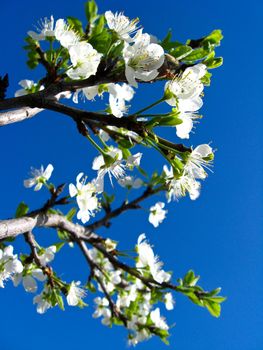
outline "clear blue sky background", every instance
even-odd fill
[[[131,18],[139,16],[146,31],[163,38],[169,27],[173,29],[175,39],[181,41],[202,36],[217,28],[222,28],[225,38],[222,46],[218,51],[225,59],[224,66],[214,73],[212,85],[205,93],[204,118],[198,126],[187,145],[195,145],[212,141],[213,147],[217,149],[214,172],[204,184],[201,198],[194,202],[187,199],[171,204],[168,218],[157,231],[147,222],[147,212],[129,213],[116,220],[111,229],[113,238],[122,241],[122,246],[125,250],[134,245],[139,234],[145,231],[168,269],[174,269],[174,275],[179,277],[191,267],[202,276],[201,282],[208,290],[220,285],[228,299],[224,305],[221,318],[215,320],[206,312],[178,295],[175,310],[167,317],[170,323],[177,323],[172,331],[171,348],[179,350],[197,349],[208,350],[258,350],[263,348],[262,317],[263,304],[262,233],[262,72],[262,4],[255,0],[247,2],[222,0],[217,2],[204,1],[142,1],[98,0],[101,12],[110,9],[117,11],[123,10]],[[88,172],[94,153],[86,142],[78,135],[72,122],[65,117],[48,112],[26,122],[0,129],[1,167],[0,191],[1,195],[0,218],[12,217],[18,202],[24,199],[32,208],[39,207],[46,197],[45,192],[37,194],[23,188],[22,181],[26,176],[31,165],[37,166],[51,162],[55,165],[54,181],[72,181],[80,170]],[[126,349],[125,331],[119,328],[109,329],[91,318],[92,304],[85,310],[70,308],[65,312],[53,310],[42,316],[38,315],[32,303],[32,296],[23,292],[21,288],[15,289],[11,286],[0,291],[0,350],[67,349],[75,348],[90,349]],[[25,34],[41,18],[52,14],[57,18],[69,16],[83,17],[83,0],[36,1],[30,0],[2,0],[0,9],[1,55],[0,74],[10,73],[10,97],[18,87],[17,82],[25,78],[37,79],[39,75],[28,70],[25,64],[25,54],[21,48]],[[76,251],[66,248],[65,252],[57,256],[55,265],[67,280],[83,278],[85,274],[85,264]],[[135,109],[159,94],[159,89],[146,87],[136,95]],[[159,340],[154,339],[137,347],[143,350],[161,350],[167,348]],[[143,163],[152,168],[161,166],[163,162],[153,153],[148,153],[149,159]],[[47,231],[39,233],[41,244],[49,243]],[[175,138],[175,132],[169,135]],[[150,200],[146,206],[154,202]]]

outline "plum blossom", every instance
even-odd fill
[[[37,304],[37,313],[42,314],[44,314],[48,309],[52,307],[52,306],[49,300],[51,291],[50,287],[45,286],[44,290],[39,295],[35,296],[33,300],[33,304]]]
[[[4,288],[4,282],[11,278],[13,274],[18,274],[22,273],[23,269],[23,266],[21,262],[17,257],[18,256],[13,254],[13,246],[9,245],[3,249],[0,249],[0,288]]]
[[[141,234],[138,239],[137,245],[138,259],[136,266],[138,269],[149,267],[152,276],[154,280],[160,283],[166,282],[170,280],[171,276],[170,274],[161,269],[162,265],[163,265],[154,254],[154,253],[150,245],[145,241],[146,237],[145,234]]]
[[[163,330],[168,330],[169,327],[168,326],[164,320],[164,319],[160,314],[160,309],[158,308],[154,309],[156,310],[151,311],[150,316],[151,319],[155,326],[156,327]]]
[[[108,174],[112,185],[112,176],[114,176],[117,180],[125,175],[125,166],[122,162],[123,155],[121,150],[117,148],[112,147],[110,148],[109,148],[106,155],[100,155],[94,159],[92,166],[92,169],[98,171],[97,181],[97,185],[100,191],[102,192],[104,187],[104,177],[107,172]]]
[[[34,191],[39,191],[42,187],[50,178],[54,169],[52,164],[49,164],[45,170],[42,164],[40,169],[37,169],[31,168],[31,173],[33,177],[26,180],[24,180],[24,185],[26,188],[30,188],[34,186],[35,186]]]
[[[48,37],[53,37],[54,35],[54,17],[52,16],[51,15],[50,19],[46,17],[44,19],[40,20],[39,27],[37,30],[37,32],[32,31],[28,31],[28,35],[32,38],[37,41],[45,40]]]
[[[118,118],[121,118],[126,112],[128,108],[125,104],[125,101],[131,101],[131,98],[132,100],[134,94],[134,90],[129,85],[124,83],[123,85],[117,84],[108,84],[109,100],[110,107],[111,111],[112,114]]]
[[[166,182],[168,186],[167,195],[168,202],[170,202],[173,198],[173,200],[177,200],[182,197],[187,195],[185,194],[188,192],[191,200],[194,200],[198,198],[200,194],[201,184],[192,177],[187,174],[183,174],[182,176],[178,178],[174,178],[174,176],[172,166],[169,170],[166,164],[163,169],[164,171]]]
[[[79,287],[80,283],[80,281],[76,282],[76,284],[73,280],[73,282],[71,282],[68,293],[66,298],[69,306],[77,306],[80,302],[81,304],[82,300],[86,295],[86,294],[85,290]]]
[[[133,41],[131,37],[132,34],[136,33],[137,29],[138,30],[137,26],[139,19],[130,20],[129,18],[123,15],[123,13],[117,13],[113,14],[110,10],[105,12],[105,17],[109,28],[115,32],[116,32],[120,39],[121,39],[129,43]]]
[[[174,306],[175,302],[173,298],[172,293],[168,292],[170,293],[166,293],[164,296],[164,300],[166,309],[170,311],[170,310],[174,309]]]
[[[91,75],[95,75],[97,71],[98,66],[99,66],[102,55],[93,48],[91,44],[84,42],[81,42],[69,47],[69,53],[72,64],[73,67],[68,70],[66,74],[72,79],[74,80],[83,79],[88,79]]]
[[[71,29],[70,28],[63,19],[58,19],[56,22],[54,33],[55,38],[60,42],[61,46],[65,47],[65,48],[69,49],[70,46],[76,45],[79,41],[80,39],[76,33]]]
[[[55,245],[53,245],[45,249],[44,250],[44,251],[40,253],[38,257],[42,265],[46,266],[48,264],[54,260],[57,249]]]
[[[142,34],[142,31],[139,31],[136,36],[135,41],[133,45],[126,45],[123,51],[123,55],[126,67],[125,72],[126,77],[129,84],[135,87],[138,87],[136,80],[137,79],[144,81],[148,81],[152,80],[158,76],[158,69],[163,65],[164,61],[164,52],[163,48],[159,45],[151,42],[151,38],[149,34]]]
[[[30,265],[27,272],[26,270],[26,274],[22,273],[16,274],[12,278],[14,286],[16,287],[22,282],[24,288],[26,292],[33,293],[37,292],[37,284],[36,280],[42,282],[46,280],[46,277],[41,269],[37,268],[33,268],[33,270]]]
[[[202,107],[202,101],[200,97],[204,87],[203,82],[202,84],[201,79],[206,73],[206,66],[203,64],[198,64],[194,66],[186,68],[180,77],[166,83],[165,87],[165,91],[172,93],[173,97],[166,100],[167,103],[172,106],[179,106],[179,111],[195,111]]]
[[[43,90],[44,88],[44,86],[43,85],[39,86],[37,82],[36,84],[33,80],[23,79],[25,80],[21,80],[18,84],[24,89],[20,89],[15,92],[15,97],[17,97],[29,94],[34,92]]]
[[[97,198],[95,194],[96,192],[96,187],[94,181],[92,182],[86,183],[86,178],[84,177],[84,173],[79,173],[76,179],[76,187],[73,183],[69,185],[69,192],[71,197],[76,197],[77,202],[79,210],[76,217],[84,223],[90,220],[90,216],[94,216],[94,210],[98,209],[99,203]]]
[[[184,172],[188,174],[194,178],[195,179],[204,179],[208,176],[204,168],[210,169],[208,168],[211,167],[212,163],[213,155],[213,151],[211,147],[207,144],[203,144],[198,146],[191,152],[191,153],[188,158],[184,169]]]
[[[124,187],[128,189],[136,189],[140,188],[143,184],[143,181],[139,178],[135,178],[131,176],[126,176],[124,177],[119,179],[118,182],[121,187]]]
[[[160,223],[165,219],[167,211],[163,209],[165,205],[165,203],[161,202],[157,202],[154,206],[150,207],[150,210],[149,221],[155,228],[159,226]]]
[[[95,318],[103,317],[102,319],[102,323],[105,325],[110,325],[111,323],[111,311],[109,308],[109,301],[105,298],[97,297],[93,300],[96,304],[97,309],[95,311],[92,316]]]

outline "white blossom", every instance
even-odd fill
[[[13,274],[20,274],[23,270],[23,266],[21,262],[17,257],[18,256],[13,254],[13,246],[9,245],[3,249],[0,249],[0,288],[4,288],[4,282],[11,278]]]
[[[168,292],[170,293],[166,293],[164,296],[164,298],[165,306],[167,310],[171,310],[175,308],[174,307],[175,302],[173,298],[172,293]]]
[[[131,37],[131,35],[135,33],[138,29],[137,27],[138,19],[131,20],[127,17],[122,14],[124,13],[116,13],[114,14],[110,11],[105,11],[105,16],[108,26],[111,30],[115,31],[119,37],[121,39],[129,43],[133,41]]]
[[[125,70],[125,74],[129,84],[135,87],[138,87],[136,80],[137,79],[144,81],[148,81],[152,80],[158,76],[158,69],[163,65],[164,61],[164,51],[162,47],[157,44],[151,43],[150,35],[146,34],[142,34],[142,31],[139,31],[136,36],[135,41],[133,45],[126,45],[123,51],[123,55],[125,62],[126,67]]]
[[[97,308],[93,314],[92,316],[95,318],[103,317],[102,318],[102,323],[105,325],[110,325],[111,323],[111,312],[109,308],[109,301],[105,298],[98,297],[94,299],[94,301],[96,304]]]
[[[160,310],[161,309],[157,308],[155,310],[150,313],[150,317],[155,326],[156,327],[163,330],[168,330],[169,328],[165,321],[163,317],[162,318],[160,314]]]
[[[20,89],[15,92],[15,97],[23,96],[32,93],[34,90],[39,91],[40,91],[44,89],[44,86],[42,85],[40,86],[32,80],[24,79],[25,80],[21,80],[18,84],[24,89]]]
[[[173,200],[177,200],[182,197],[186,195],[187,191],[188,192],[191,200],[194,200],[198,198],[200,194],[201,184],[188,174],[184,174],[180,177],[178,178],[174,178],[172,167],[169,170],[166,164],[163,168],[165,174],[166,180],[167,186],[168,184],[167,197],[169,203],[173,198]]]
[[[73,67],[68,70],[66,74],[73,80],[83,79],[87,79],[91,76],[96,74],[98,66],[99,66],[102,55],[93,48],[91,44],[84,42],[81,42],[69,47],[69,53],[72,64]]]
[[[205,168],[209,169],[212,163],[208,158],[212,156],[213,156],[213,151],[211,147],[207,144],[204,144],[197,146],[191,153],[188,158],[184,169],[184,172],[188,174],[194,178],[195,179],[205,179],[207,176],[207,172],[203,169]]]
[[[51,15],[50,19],[46,17],[42,20],[40,20],[39,27],[38,29],[37,27],[37,32],[33,31],[28,31],[28,35],[32,38],[37,41],[45,40],[48,37],[53,37],[54,35],[54,17],[52,16]]]
[[[76,284],[73,280],[73,282],[71,282],[68,293],[66,298],[69,306],[77,306],[80,302],[81,304],[82,300],[86,295],[86,294],[85,290],[79,287],[80,283],[80,281],[76,282]]]
[[[70,28],[63,19],[58,19],[56,22],[54,33],[55,38],[60,42],[61,46],[66,47],[64,48],[70,49],[68,48],[75,45],[79,42],[79,38],[77,34],[71,29]]]
[[[125,84],[119,85],[121,84],[109,84],[107,85],[109,94],[109,101],[111,112],[115,117],[120,118],[126,113],[128,108],[125,104],[125,101],[131,101],[131,98],[132,100],[134,94],[134,90],[129,85],[124,83]]]
[[[48,309],[52,307],[52,306],[48,299],[49,299],[50,289],[47,287],[45,287],[43,291],[39,295],[35,296],[33,300],[33,304],[37,304],[37,312],[40,314],[44,314]]]
[[[162,224],[162,222],[166,216],[167,210],[164,210],[165,203],[161,202],[157,202],[154,206],[150,207],[150,210],[149,221],[155,228],[158,227],[161,222]]]
[[[96,187],[94,182],[86,183],[86,178],[84,177],[84,173],[79,173],[76,179],[76,187],[73,183],[69,185],[69,192],[71,197],[76,197],[77,202],[79,209],[77,214],[77,218],[85,224],[90,218],[90,216],[94,216],[94,211],[98,209],[99,203],[97,198],[95,194],[96,192]]]
[[[125,166],[122,162],[123,155],[121,150],[117,148],[112,147],[107,151],[107,155],[100,155],[94,159],[92,166],[92,169],[98,171],[98,174],[96,182],[99,190],[97,190],[103,192],[104,184],[104,177],[107,172],[108,174],[112,185],[112,176],[114,176],[117,180],[125,175]]]
[[[54,260],[57,249],[55,245],[53,245],[49,247],[43,250],[45,251],[38,255],[41,264],[45,266]]]
[[[135,178],[131,176],[126,176],[124,177],[119,179],[118,181],[119,185],[128,189],[136,189],[140,188],[143,184],[143,181],[139,178]]]
[[[170,274],[161,269],[162,265],[163,265],[154,254],[154,253],[150,245],[145,241],[146,237],[145,234],[141,234],[138,239],[137,245],[138,259],[136,266],[138,269],[149,267],[152,276],[154,280],[160,283],[166,282],[170,280],[171,276]]]
[[[186,68],[186,69],[180,77],[178,77],[171,81],[167,82],[165,86],[165,90],[170,92],[175,96],[165,101],[170,105],[173,106],[179,106],[179,111],[195,111],[199,109],[202,105],[202,101],[200,97],[199,97],[202,92],[204,87],[201,79],[206,73],[206,66],[203,64],[198,64],[194,66]]]
[[[45,281],[46,277],[41,269],[37,268],[36,268],[31,269],[29,266],[29,272],[28,270],[24,276],[24,273],[15,274],[12,279],[13,281],[14,286],[16,287],[22,282],[24,288],[26,292],[35,293],[37,290],[37,283],[35,279],[36,279],[41,282]]]
[[[38,191],[42,188],[43,184],[44,184],[48,181],[52,174],[53,170],[54,169],[52,164],[49,164],[45,170],[42,164],[40,169],[37,169],[31,168],[31,173],[33,177],[26,180],[24,180],[24,185],[26,188],[30,188],[34,186],[35,186],[34,191]]]

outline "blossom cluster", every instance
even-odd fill
[[[99,291],[108,293],[103,297],[96,297],[94,300],[96,309],[92,316],[95,318],[102,318],[102,324],[109,326],[115,323],[116,316],[125,323],[129,331],[129,343],[134,345],[151,337],[154,329],[157,332],[163,332],[167,338],[169,327],[164,318],[160,313],[160,308],[155,306],[160,302],[164,303],[167,310],[173,310],[174,302],[171,292],[160,292],[156,294],[156,289],[151,288],[151,282],[148,286],[142,282],[143,279],[155,282],[161,284],[170,280],[171,274],[162,270],[162,264],[155,255],[151,247],[145,239],[145,234],[139,236],[136,248],[137,252],[136,263],[136,268],[139,273],[139,277],[135,277],[131,274],[115,267],[102,253],[95,248],[90,249],[90,254],[97,267],[94,272],[97,282]],[[117,308],[111,307],[113,303]]]

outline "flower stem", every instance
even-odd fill
[[[146,107],[140,110],[133,114],[134,115],[136,116],[139,115],[145,111],[148,110],[161,103],[166,100],[164,98],[163,96],[162,98],[153,103]]]
[[[106,153],[93,139],[88,135],[86,135],[86,137],[91,143],[102,155],[106,155]]]

